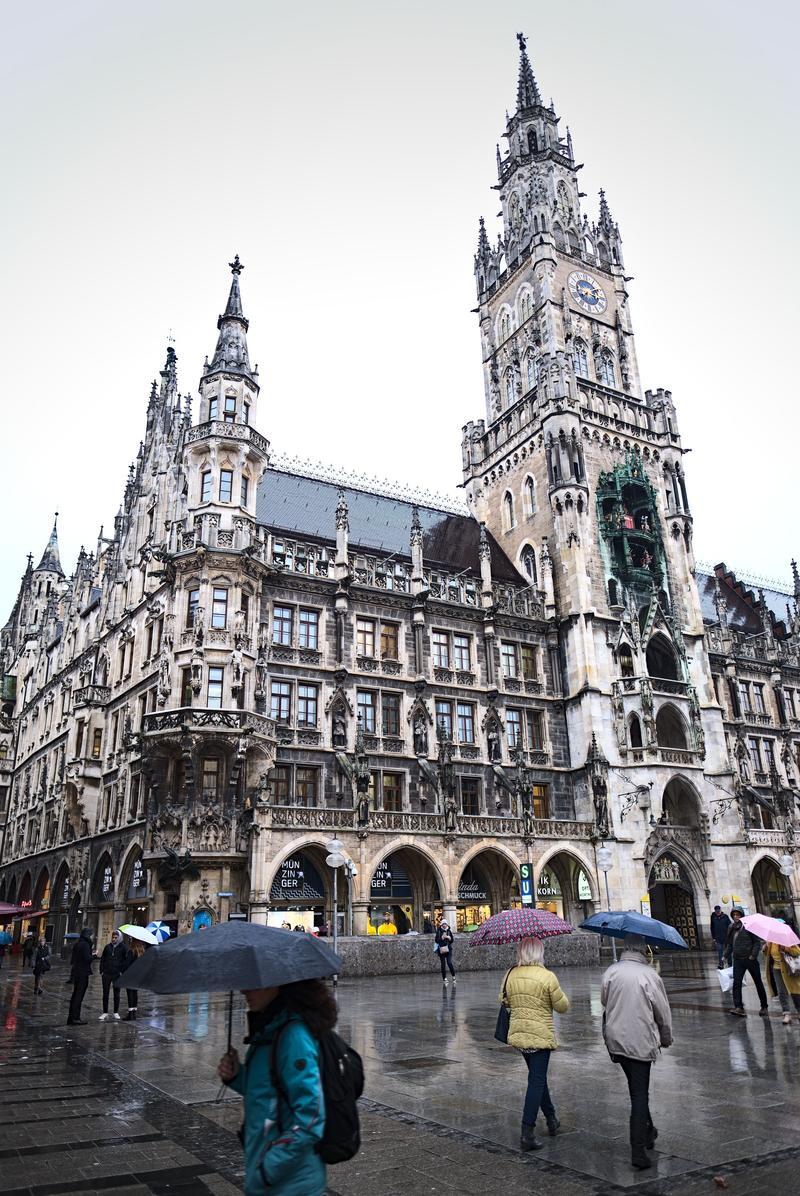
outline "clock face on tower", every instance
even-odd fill
[[[576,271],[570,274],[568,278],[568,286],[571,296],[582,309],[590,314],[600,315],[607,309],[607,300],[604,292],[599,282],[588,273]]]

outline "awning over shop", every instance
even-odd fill
[[[23,910],[14,916],[13,921],[17,922],[20,921],[35,919],[49,914],[49,909],[40,909],[35,911],[29,910]]]

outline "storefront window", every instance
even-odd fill
[[[537,889],[537,907],[547,909],[563,918],[563,902],[562,891],[557,877],[549,868],[543,868],[540,873]]]

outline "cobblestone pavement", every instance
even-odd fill
[[[365,1058],[368,1097],[362,1104],[363,1148],[354,1161],[329,1169],[330,1196],[415,1196],[419,1193],[505,1193],[510,1187],[555,1196],[602,1196],[634,1190],[638,1196],[689,1196],[725,1189],[738,1196],[796,1192],[800,1167],[800,1026],[783,1027],[777,1007],[763,1020],[747,993],[748,1019],[728,1017],[712,965],[685,958],[663,966],[674,1013],[676,1044],[654,1068],[651,1104],[660,1133],[653,1171],[637,1174],[628,1166],[626,1090],[620,1070],[611,1064],[600,1040],[599,970],[563,969],[559,976],[574,1005],[558,1026],[563,1048],[552,1058],[550,1075],[563,1131],[534,1157],[516,1151],[526,1075],[518,1056],[492,1039],[499,977],[483,973],[461,974],[457,988],[444,990],[434,975],[343,982],[339,987],[340,1028]],[[100,982],[95,977],[83,1007],[87,1026],[66,1027],[65,968],[55,966],[43,997],[34,998],[31,974],[9,959],[0,973],[0,1188],[4,1196],[113,1192],[118,1196],[170,1193],[227,1195],[241,1191],[240,1101],[231,1094],[219,1102],[213,1068],[224,1047],[226,997],[156,997],[140,992],[140,1018],[136,1022],[98,1023]]]

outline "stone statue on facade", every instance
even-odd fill
[[[610,834],[607,788],[606,780],[602,775],[597,774],[592,777],[592,789],[595,812],[595,820],[598,833],[601,838],[606,838]]]
[[[422,713],[418,712],[414,718],[413,725],[413,735],[414,753],[418,756],[427,756],[428,750],[428,734],[426,721]]]
[[[488,754],[490,762],[500,762],[501,758],[501,741],[499,727],[495,721],[491,720],[488,725],[486,731]]]

